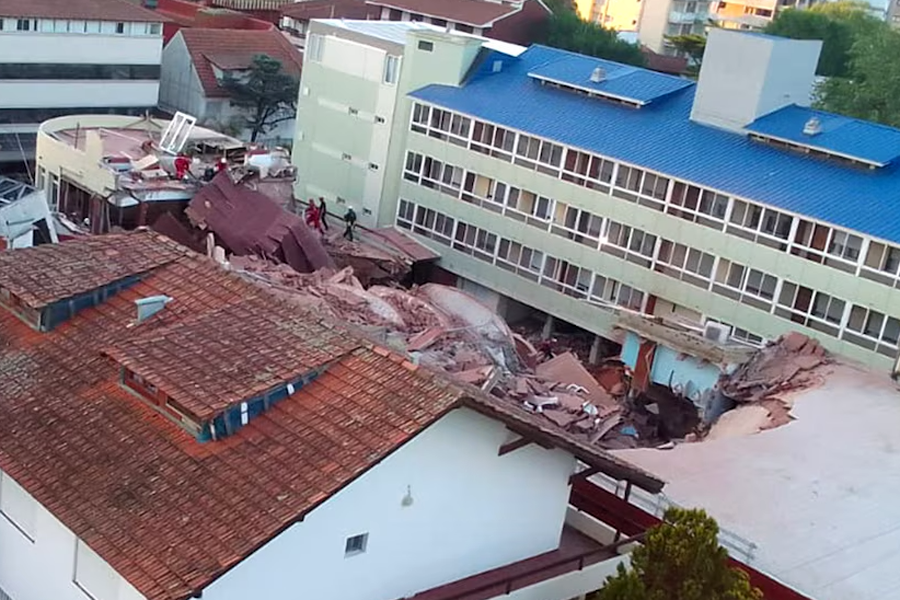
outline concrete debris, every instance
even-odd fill
[[[738,404],[736,408],[722,415],[712,427],[705,439],[709,440],[751,434],[785,425],[793,420],[790,411],[790,394],[815,385],[822,380],[820,370],[831,362],[826,350],[814,339],[798,332],[790,332],[754,354],[749,361],[742,365],[730,375],[724,376],[719,383],[722,394]]]
[[[816,340],[797,332],[792,332],[783,336],[770,345],[757,351],[750,360],[720,382],[720,387],[725,395],[739,403],[759,402],[768,399],[778,399],[779,395],[808,386],[811,380],[807,373],[831,361],[824,349]]]

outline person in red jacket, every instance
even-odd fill
[[[306,224],[310,227],[322,235],[321,216],[320,211],[314,200],[310,199],[307,207],[305,211]]]

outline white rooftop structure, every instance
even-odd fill
[[[327,25],[401,45],[405,45],[409,31],[428,31],[448,33],[452,35],[463,37],[472,37],[483,40],[483,47],[516,57],[527,49],[525,47],[502,41],[453,30],[448,32],[446,28],[428,23],[413,21],[352,20],[348,19],[321,19],[317,21]]]
[[[644,449],[619,452],[620,457],[653,472],[667,481],[666,496],[680,505],[702,507],[718,520],[720,525],[758,545],[750,564],[817,600],[882,600],[900,597],[900,427],[900,394],[895,383],[883,376],[845,365],[837,365],[822,386],[797,394],[792,414],[796,420],[786,425],[756,434],[681,445],[670,451]]]

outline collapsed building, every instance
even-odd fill
[[[293,170],[286,150],[253,147],[225,134],[197,126],[193,117],[178,112],[170,121],[148,116],[140,118],[114,115],[75,115],[51,119],[41,125],[38,133],[35,187],[45,192],[50,210],[61,215],[81,233],[104,233],[116,229],[131,229],[152,224],[166,214],[183,221],[183,210],[196,193],[219,171],[231,166],[242,166],[252,170],[263,185],[276,186],[293,180]]]

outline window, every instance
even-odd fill
[[[837,337],[846,305],[845,301],[794,283],[785,281],[782,286],[774,313],[779,316],[824,333]]]
[[[828,253],[848,261],[856,263],[858,261],[862,247],[862,239],[859,237],[840,230],[832,230],[832,238],[829,244]]]
[[[76,540],[76,546],[73,582],[90,597],[96,600],[105,600],[118,596],[119,576],[108,564],[81,540]]]
[[[149,26],[149,34],[155,36],[159,35],[161,31],[161,24],[159,23],[151,23]]]
[[[663,239],[659,253],[657,270],[665,274],[682,280],[698,287],[707,288],[712,275],[715,259],[712,255],[684,245]]]
[[[37,29],[36,23],[29,19],[17,19],[16,30],[19,31],[31,31]]]
[[[316,62],[321,62],[323,57],[324,41],[322,34],[309,34],[306,44],[306,51],[311,61]]]
[[[717,269],[716,281],[712,291],[729,298],[734,299],[763,310],[769,310],[774,299],[778,281],[776,277],[755,269],[723,259],[720,259]]]
[[[426,133],[430,117],[430,107],[422,104],[416,103],[413,108],[411,130],[421,133]]]
[[[4,473],[0,472],[0,513],[25,536],[30,540],[34,542],[37,516],[37,503],[30,495],[9,476]]]
[[[125,32],[125,23],[121,22],[117,22],[115,25],[115,33],[118,34],[124,34]]]
[[[416,205],[406,200],[401,199],[398,208],[397,225],[406,229],[410,229],[414,220]]]
[[[668,213],[686,220],[694,222],[713,228],[721,230],[723,227],[728,205],[728,197],[699,187],[676,181],[673,186]]]
[[[397,83],[399,75],[399,66],[400,60],[398,56],[387,55],[385,59],[383,79],[384,83],[392,85]]]
[[[891,246],[878,242],[870,242],[864,263],[864,267],[860,272],[860,276],[870,279],[889,285],[894,283],[900,271],[900,248]]]
[[[432,52],[434,48],[433,42],[424,40],[420,40],[417,45],[417,48],[422,51]]]
[[[782,250],[786,249],[786,244],[775,240],[787,240],[790,235],[793,221],[793,217],[777,211],[735,199],[731,215],[730,223],[739,227],[728,227],[729,233]],[[756,235],[757,232],[763,235]]]
[[[900,320],[894,317],[887,316],[882,313],[857,305],[852,305],[846,328],[842,338],[850,342],[871,350],[876,350],[894,358],[900,339]]]
[[[613,255],[646,267],[650,267],[656,241],[656,236],[635,228],[613,221],[608,221],[605,239],[601,241],[600,251]]]

